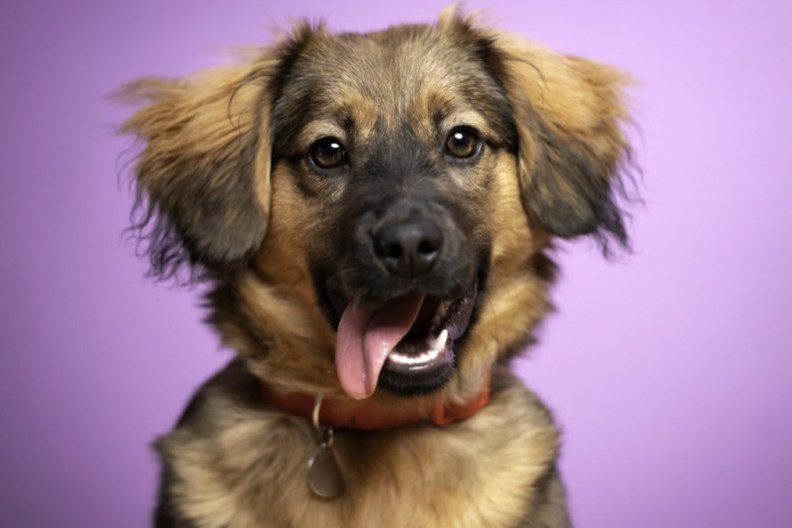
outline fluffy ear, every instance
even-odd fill
[[[269,178],[271,141],[269,127],[273,80],[279,62],[266,51],[257,58],[243,65],[208,70],[192,77],[176,80],[146,78],[126,86],[119,95],[143,105],[121,128],[121,132],[133,134],[145,144],[135,167],[139,217],[135,225],[146,242],[153,275],[165,278],[175,275],[185,263],[194,272],[196,264],[211,271],[223,271],[242,265],[263,240],[267,223],[270,186]]]
[[[621,211],[614,197],[623,191],[621,173],[629,162],[631,150],[623,134],[622,125],[630,119],[623,103],[623,86],[629,82],[627,76],[607,66],[581,58],[560,55],[511,36],[497,35],[491,41],[500,62],[499,74],[514,110],[519,142],[519,167],[523,202],[528,213],[550,232],[564,238],[594,234],[607,250],[607,238],[615,238],[622,246],[627,246],[627,237]]]

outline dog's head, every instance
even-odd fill
[[[291,36],[243,64],[177,81],[147,79],[127,89],[149,102],[124,127],[147,143],[135,170],[142,199],[148,204],[140,227],[147,230],[154,272],[167,276],[183,266],[202,268],[221,285],[213,297],[215,320],[226,338],[263,372],[295,387],[339,387],[356,399],[370,396],[378,387],[400,394],[428,393],[450,385],[461,394],[478,386],[487,368],[524,345],[547,308],[546,291],[554,267],[542,252],[554,237],[571,238],[586,235],[627,243],[622,216],[613,194],[629,149],[619,126],[628,117],[621,101],[622,74],[585,59],[563,56],[512,37],[476,27],[470,20],[449,12],[434,26],[398,26],[374,34],[330,34],[322,28],[299,27]]]

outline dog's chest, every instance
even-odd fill
[[[546,472],[556,453],[556,430],[537,409],[515,407],[503,392],[483,411],[467,421],[442,428],[422,426],[372,432],[338,431],[334,450],[348,489],[336,499],[320,499],[310,492],[306,477],[307,462],[319,444],[308,423],[267,413],[238,410],[235,417],[225,416],[199,435],[197,428],[176,430],[158,443],[161,454],[175,477],[171,489],[172,505],[181,515],[207,527],[246,528],[269,526],[366,528],[370,527],[439,526],[450,527],[513,526],[526,515],[535,483]]]

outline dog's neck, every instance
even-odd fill
[[[370,399],[366,400],[323,398],[319,414],[319,423],[324,426],[365,430],[385,429],[423,422],[428,422],[438,426],[444,426],[454,422],[470,418],[487,405],[490,397],[490,376],[487,376],[482,391],[464,404],[446,403],[440,396],[431,398],[429,404],[412,406],[388,406]],[[283,392],[266,383],[262,383],[265,402],[287,413],[306,417],[310,420],[316,404],[316,397],[307,393],[295,392]]]

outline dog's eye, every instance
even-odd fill
[[[334,168],[348,163],[348,156],[345,147],[337,138],[331,137],[326,137],[318,140],[311,145],[310,150],[310,156],[311,160],[316,166],[326,169]]]
[[[453,128],[447,138],[445,144],[445,152],[449,155],[458,158],[466,159],[471,158],[478,154],[481,149],[481,139],[478,133],[475,129],[465,126]]]

